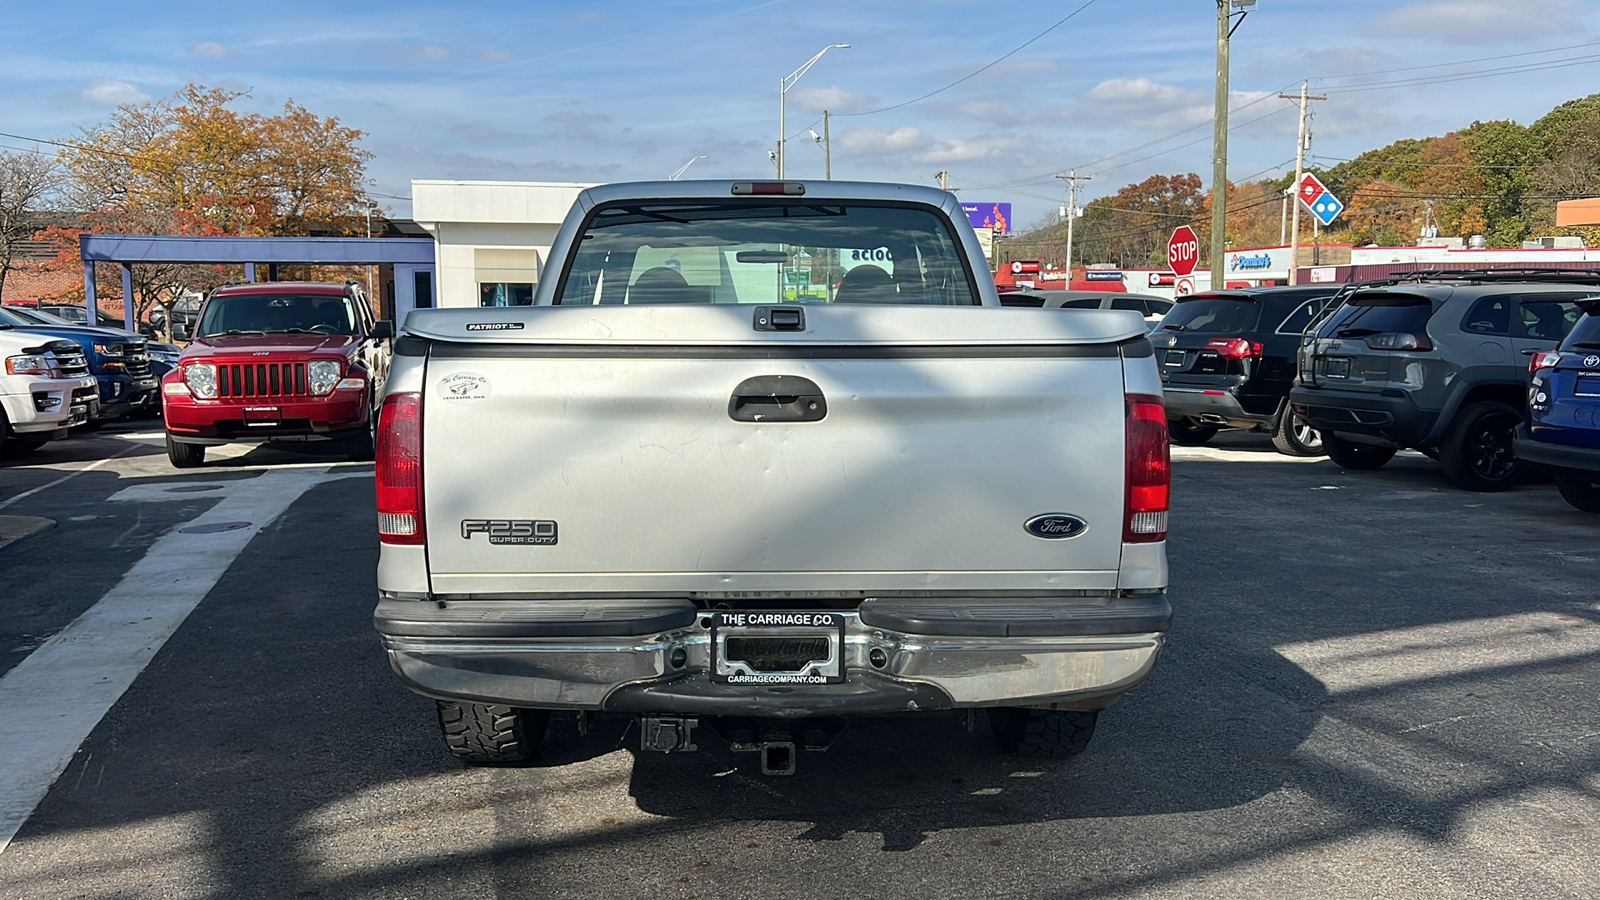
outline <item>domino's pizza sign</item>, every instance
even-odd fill
[[[1344,207],[1341,201],[1329,191],[1313,173],[1304,173],[1297,186],[1297,196],[1322,226],[1327,227],[1340,213]]]

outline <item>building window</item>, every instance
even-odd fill
[[[492,283],[480,283],[480,307],[525,306],[532,305],[534,284],[528,283],[505,282],[496,282]]]
[[[480,289],[480,307],[532,305],[533,292],[540,276],[540,257],[535,249],[495,247],[474,249],[475,279]]]

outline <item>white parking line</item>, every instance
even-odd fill
[[[0,853],[69,764],[82,742],[259,531],[312,486],[327,479],[327,466],[268,471],[255,479],[225,482],[219,492],[167,495],[174,500],[222,495],[223,499],[204,514],[159,538],[141,559],[97,603],[0,678],[0,806]]]
[[[136,445],[130,445],[105,458],[101,459],[81,468],[72,470],[65,475],[46,484],[34,488],[0,502],[1,510],[21,500],[56,486],[80,474],[96,469],[133,450]]]

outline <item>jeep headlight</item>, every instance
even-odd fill
[[[209,363],[192,363],[184,367],[183,374],[184,382],[195,396],[202,399],[213,399],[217,397],[217,388],[216,367]]]
[[[328,394],[339,380],[340,372],[340,366],[338,362],[333,360],[317,360],[308,364],[307,369],[308,386],[312,394]]]

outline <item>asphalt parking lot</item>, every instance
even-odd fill
[[[1224,435],[1205,448],[1175,448],[1170,560],[1177,625],[1152,678],[1106,714],[1085,756],[1053,764],[1002,757],[983,725],[970,734],[959,717],[858,721],[828,753],[802,755],[793,778],[761,777],[756,760],[708,739],[699,754],[641,756],[621,721],[602,721],[584,738],[569,717],[556,723],[539,767],[463,770],[440,747],[430,702],[406,693],[388,671],[369,621],[375,595],[371,469],[307,447],[216,452],[201,471],[170,469],[155,425],[144,421],[0,462],[0,757],[35,759],[30,734],[86,733],[52,787],[6,773],[0,812],[21,824],[0,855],[0,898],[580,896],[725,897],[1600,897],[1600,517],[1573,511],[1543,482],[1496,495],[1451,489],[1433,461],[1406,453],[1378,472],[1345,473],[1329,462],[1280,457],[1263,436]],[[76,697],[104,696],[95,668],[45,667],[52,638],[109,603],[147,662],[100,716]],[[205,581],[180,564],[211,538],[234,547]],[[6,688],[36,669],[55,679],[19,702]]]

